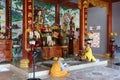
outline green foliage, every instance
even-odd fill
[[[76,10],[78,8],[74,8],[66,6],[62,6],[60,7],[64,10],[73,9],[71,10]]]
[[[12,6],[12,20],[13,22],[17,21],[21,21],[22,19],[22,14],[21,16],[23,3],[22,0],[12,0],[13,2],[11,3],[15,5],[16,6]],[[18,13],[18,11],[19,11],[19,12]],[[20,13],[20,11],[21,11],[21,12]]]
[[[5,8],[4,5],[0,4],[0,9],[1,9]]]
[[[12,9],[12,19],[13,23],[15,21],[21,21],[22,19],[22,15],[16,11],[13,11]]]
[[[22,11],[21,8],[23,5],[23,1],[21,0],[13,0],[13,2],[12,3],[16,6],[13,6],[11,7],[17,11]]]
[[[37,7],[41,8],[39,7],[44,7],[48,9],[49,8],[53,7],[54,4],[47,3],[43,2],[41,2],[38,0],[34,0],[34,4],[37,5],[41,5]]]
[[[23,2],[20,0],[13,0],[17,2],[15,2],[16,8],[17,6],[20,7],[23,5]]]
[[[78,25],[80,24],[78,22],[79,18],[78,20],[79,16],[78,18],[79,13],[79,9],[77,8],[73,8],[66,6],[61,6],[60,9],[60,17],[61,21],[60,19],[62,25],[63,23],[64,25],[69,27],[69,25],[71,17],[74,17],[75,28],[77,24]],[[79,26],[77,26],[77,27],[78,27]]]
[[[13,24],[12,27],[14,29],[16,29],[20,28],[17,24]]]

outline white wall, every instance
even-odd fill
[[[112,20],[113,32],[117,32],[118,34],[118,36],[116,38],[115,44],[118,44],[120,47],[120,2],[116,2],[118,3],[113,3],[112,6]]]
[[[106,30],[107,23],[106,8],[94,7],[92,8],[90,8],[88,14],[88,26],[90,26],[97,25],[95,26],[100,25],[101,27],[100,33],[101,37],[100,35],[101,40],[100,38],[101,42],[101,43],[100,46],[101,44],[100,48],[96,49],[98,48],[93,48],[93,53],[105,53],[106,51],[106,34],[107,28]],[[118,44],[120,47],[120,2],[115,2],[117,3],[113,3],[112,6],[112,22],[113,32],[117,32],[118,34],[118,36],[116,38],[115,44]]]
[[[88,27],[91,26],[95,26],[93,25],[98,26],[100,25],[101,27],[102,28],[98,31],[95,32],[100,32],[100,47],[98,48],[91,48],[93,49],[93,53],[105,53],[106,51],[106,32],[107,28],[106,30],[107,26],[107,19],[106,8],[94,7],[93,8],[89,8],[88,15]]]

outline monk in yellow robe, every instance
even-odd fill
[[[58,60],[54,62],[52,66],[50,71],[50,75],[56,77],[60,77],[69,76],[71,74],[69,74],[67,69],[69,68],[63,66],[65,65],[62,63],[60,58],[58,58]]]
[[[86,60],[90,62],[90,61],[94,61],[95,63],[96,60],[92,53],[92,50],[90,46],[92,44],[88,43],[87,42],[86,47],[84,52],[84,56],[83,54],[82,59]]]

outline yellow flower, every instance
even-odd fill
[[[117,35],[117,33],[115,32],[111,32],[110,35],[116,37]]]
[[[55,26],[57,25],[53,26],[53,30],[58,30],[59,28],[59,26]]]
[[[56,61],[58,60],[58,57],[54,57],[53,60]]]
[[[58,38],[58,34],[60,33],[56,32],[53,32],[52,36],[54,37],[52,38]]]
[[[90,32],[87,32],[87,34],[90,34]]]
[[[117,36],[117,34],[118,33],[114,32],[114,35]]]
[[[25,32],[30,32],[32,30],[29,28],[25,30],[27,31]]]
[[[1,29],[3,30],[0,30],[1,33],[5,33],[5,30]]]
[[[110,35],[113,36],[113,32],[111,32]]]

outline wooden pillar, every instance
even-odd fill
[[[84,1],[83,3],[83,0],[81,4],[80,17],[80,35],[79,33],[80,37],[79,43],[80,47],[79,46],[80,49],[78,50],[83,51],[85,42],[85,35],[87,31],[87,27],[88,23],[87,25],[88,21],[87,19],[88,11],[88,2],[85,0]]]
[[[11,7],[12,1],[10,0],[6,0],[6,38],[8,39],[12,39],[12,30],[11,32],[12,26],[12,18],[11,14],[12,16]]]
[[[83,7],[81,7],[80,14],[80,27],[79,36],[80,34],[79,44],[80,46],[79,45],[80,51],[83,50],[84,42],[84,31],[83,18]]]
[[[22,46],[22,51],[23,55],[22,53],[22,58],[25,59],[27,58],[27,53],[25,49],[27,48],[25,48],[27,45],[27,36],[25,30],[26,32],[27,26],[27,0],[24,0],[23,5],[23,31],[22,44],[23,48]]]
[[[30,50],[30,47],[28,47],[28,34],[27,30],[28,28],[32,28],[33,24],[33,0],[23,0],[23,31],[22,44],[22,54],[23,52],[22,56],[22,60],[20,62],[20,66],[23,67],[28,67],[29,60],[28,59],[28,50]]]
[[[55,23],[58,24],[60,23],[59,15],[60,11],[60,7],[59,0],[58,1],[55,7]]]
[[[110,34],[112,31],[112,4],[111,0],[109,2],[108,8],[107,19],[107,54],[108,52],[111,56],[111,52],[110,41]]]

